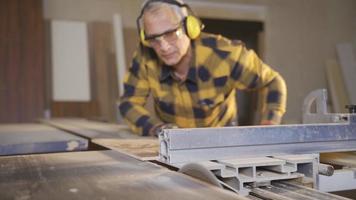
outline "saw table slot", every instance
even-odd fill
[[[249,177],[247,178],[254,178],[256,175],[256,170],[254,170],[254,167],[244,167],[236,169],[238,172],[237,177],[245,178]]]

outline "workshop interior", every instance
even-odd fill
[[[123,79],[140,41],[136,21],[145,0],[0,0],[0,199],[102,199],[148,200],[165,199],[253,199],[283,200],[306,199],[356,199],[356,0],[184,0],[204,25],[204,32],[221,35],[232,40],[240,40],[284,78],[288,91],[286,112],[280,125],[259,125],[263,95],[255,91],[236,91],[238,113],[237,126],[193,128],[178,128],[162,129],[156,137],[147,137],[134,134],[119,112],[120,98],[124,93]],[[144,106],[152,115],[156,115],[151,95]]]

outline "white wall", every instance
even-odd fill
[[[111,22],[114,14],[119,13],[122,17],[124,27],[135,27],[135,22],[137,13],[139,13],[141,4],[144,0],[43,0],[44,9],[44,13],[45,19],[65,19],[83,21],[106,21]]]
[[[270,23],[269,31],[266,35],[266,59],[271,65],[276,67],[284,76],[287,81],[289,92],[288,99],[289,105],[285,119],[291,121],[300,120],[301,114],[302,101],[309,91],[327,86],[325,74],[325,61],[331,58],[336,60],[336,55],[335,44],[342,42],[352,41],[356,34],[354,30],[356,13],[356,1],[350,0],[315,0],[311,1],[305,0],[297,1],[286,1],[282,4],[275,5],[271,5],[270,14]]]
[[[52,34],[51,38],[52,54],[51,53],[52,61],[52,96],[54,101],[91,101],[90,86],[89,61],[88,34],[87,33],[87,24],[83,22],[61,21],[53,20],[51,24],[51,32]]]
[[[356,43],[356,0],[218,0],[203,0],[203,2],[211,2],[239,4],[265,7],[265,45],[264,60],[280,72],[286,79],[289,91],[288,98],[288,107],[284,122],[291,123],[301,122],[302,103],[305,96],[311,91],[315,89],[327,87],[325,72],[325,61],[328,59],[336,59],[336,55],[335,44],[342,42],[352,42]],[[132,28],[135,27],[135,22],[142,0],[44,0],[44,10],[46,19],[66,19],[92,21],[111,21],[113,13],[120,13],[123,20],[124,27]],[[208,10],[199,10],[198,14],[207,15]],[[198,0],[186,0],[193,3]],[[235,17],[239,17],[237,13]]]

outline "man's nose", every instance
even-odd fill
[[[157,38],[159,43],[157,44],[159,44],[159,48],[162,50],[165,50],[169,48],[169,43],[163,38],[165,37],[160,36],[162,37]]]

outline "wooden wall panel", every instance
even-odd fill
[[[90,56],[91,60],[90,60],[92,71],[92,93],[97,101],[100,112],[101,120],[115,122],[117,117],[117,112],[116,101],[118,98],[118,86],[117,71],[115,59],[113,33],[113,27],[111,23],[99,22],[91,22],[88,27],[89,31]]]
[[[125,51],[126,63],[127,64],[126,68],[128,68],[131,64],[133,54],[136,50],[139,44],[139,40],[137,30],[136,28],[126,28],[128,27],[124,28],[125,47]]]
[[[88,34],[90,66],[90,77],[91,101],[87,102],[59,102],[51,100],[51,111],[52,117],[78,117],[94,119],[102,121],[117,122],[117,109],[116,102],[118,98],[118,88],[117,73],[114,49],[113,28],[112,23],[100,22],[90,22],[88,25]],[[47,61],[46,64],[51,65],[51,61]]]
[[[8,27],[8,6],[4,5],[0,6],[0,121],[4,121],[5,114],[7,111],[6,103],[7,105],[6,90],[6,71],[5,66],[7,66],[7,60],[8,62],[7,55],[8,51],[7,50],[8,43],[6,40],[10,37],[6,36],[8,35],[7,25]]]
[[[53,117],[77,117],[91,119],[97,119],[98,113],[98,107],[97,102],[93,101],[87,102],[61,102],[55,101],[57,102],[52,102],[51,106],[52,114]]]
[[[1,0],[0,11],[0,84],[0,122],[29,122],[34,121],[38,118],[43,117],[44,109],[44,65],[43,58],[44,50],[44,23],[42,13],[42,0],[28,0],[24,1],[18,0]]]

